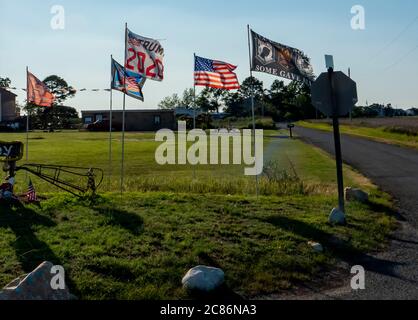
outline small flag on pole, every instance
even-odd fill
[[[27,97],[28,103],[32,103],[40,107],[52,107],[55,97],[50,91],[48,87],[41,81],[31,73],[28,70],[27,75]]]
[[[29,184],[28,189],[26,196],[27,196],[27,201],[30,203],[36,202],[38,201],[37,196],[35,189],[31,180],[29,180]]]
[[[144,101],[144,97],[142,91],[142,89],[145,83],[146,79],[138,74],[126,70],[126,74],[123,67],[116,61],[112,58],[112,83],[111,85],[112,89],[124,92],[129,96],[135,98],[139,100]],[[125,84],[125,79],[126,81],[126,87]]]
[[[239,89],[240,87],[237,75],[233,72],[237,67],[231,64],[220,61],[212,60],[196,56],[195,59],[195,86],[202,86],[220,89],[230,90]]]

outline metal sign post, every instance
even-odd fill
[[[333,130],[335,146],[335,153],[337,173],[338,190],[339,202],[339,210],[345,213],[344,189],[343,170],[342,153],[341,148],[340,131],[338,113],[338,108],[333,80],[334,70],[330,67],[328,70],[329,81],[330,85],[331,98],[333,113],[332,117],[333,119]]]
[[[292,131],[295,126],[294,124],[288,124],[288,126],[287,126],[289,130],[290,137],[292,140],[293,136],[293,131]]]
[[[312,102],[315,107],[327,116],[333,119],[333,130],[335,146],[335,153],[337,174],[339,202],[339,210],[345,214],[343,170],[342,156],[340,134],[339,117],[348,115],[353,109],[358,100],[356,83],[342,72],[334,72],[334,62],[332,56],[327,55],[325,59],[328,72],[321,74],[313,84],[311,89],[312,95]]]

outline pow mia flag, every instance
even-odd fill
[[[312,66],[308,57],[300,50],[277,43],[263,37],[251,30],[253,48],[252,67],[252,71],[262,72],[285,78],[290,80],[302,82],[311,85],[315,78]]]

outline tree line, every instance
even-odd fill
[[[262,81],[254,77],[248,77],[242,83],[240,89],[234,92],[219,89],[205,88],[194,98],[194,91],[191,87],[184,91],[181,98],[177,93],[165,98],[158,105],[162,109],[188,108],[186,109],[196,108],[209,113],[218,113],[222,111],[233,117],[248,117],[252,115],[251,101],[251,97],[254,93],[255,109],[256,114],[260,116],[270,117],[277,121],[294,121],[304,119],[316,118],[317,113],[311,102],[310,88],[305,84],[297,82],[290,82],[287,86],[283,81],[275,80],[269,89],[265,89]]]
[[[276,79],[268,89],[264,89],[263,82],[256,78],[249,77],[242,82],[241,87],[238,91],[234,92],[218,89],[206,88],[197,95],[194,101],[194,88],[189,88],[184,91],[181,97],[177,94],[164,98],[159,104],[160,109],[168,109],[185,108],[190,109],[194,107],[208,113],[218,113],[222,111],[233,117],[247,117],[251,116],[251,100],[252,90],[254,90],[255,104],[255,112],[257,116],[271,117],[275,121],[295,121],[309,119],[316,119],[326,118],[323,114],[315,109],[312,104],[310,87],[305,84],[297,82],[291,82],[287,85],[282,81]],[[356,106],[350,117],[357,118],[389,117],[418,116],[418,108],[412,108],[408,110],[395,108],[390,104],[385,105],[377,104],[373,104],[369,106]]]

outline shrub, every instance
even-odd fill
[[[277,128],[275,123],[272,119],[266,118],[262,118],[264,119],[257,119],[255,125],[256,129],[272,130],[276,130]],[[248,126],[249,130],[253,128],[253,124],[251,122]]]

